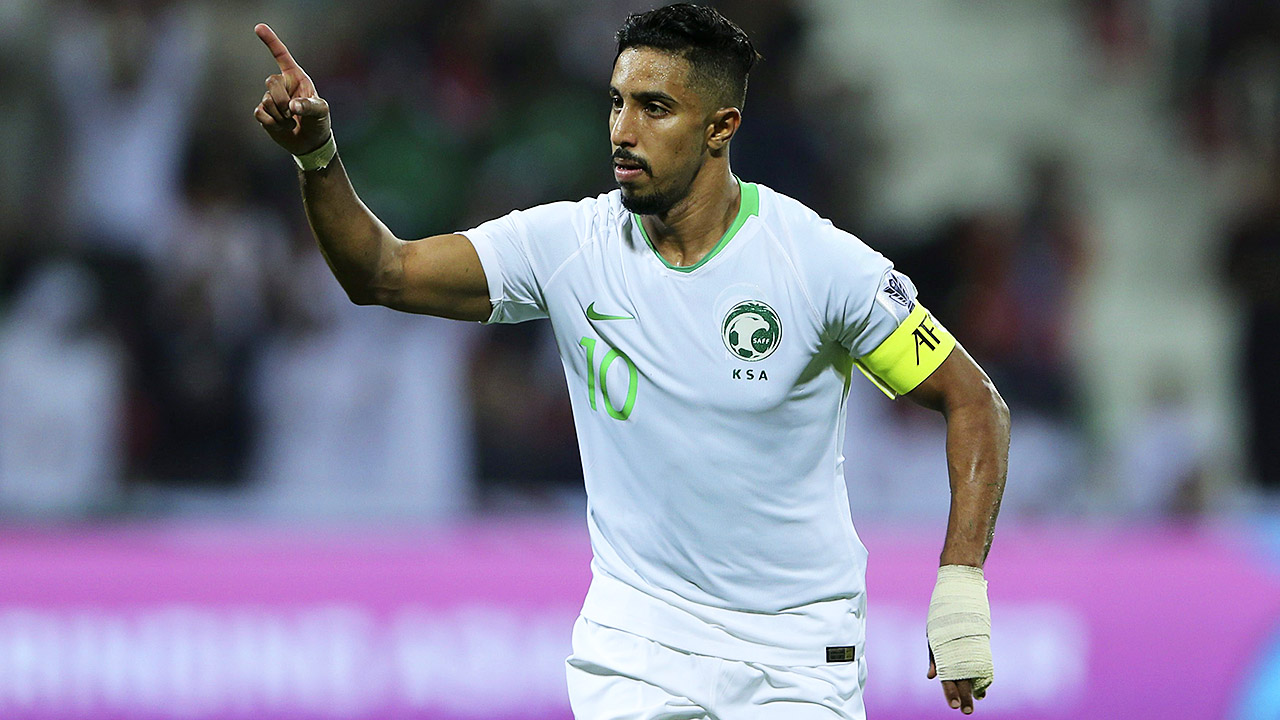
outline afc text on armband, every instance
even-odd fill
[[[936,328],[929,324],[930,317],[926,313],[918,326],[913,332],[915,343],[916,365],[920,366],[920,349],[921,345],[926,346],[928,350],[935,350],[940,343],[940,340],[935,332]]]

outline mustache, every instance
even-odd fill
[[[635,155],[625,148],[619,148],[612,153],[612,161],[617,161],[621,160],[635,163],[648,174],[652,174],[649,164],[642,158]]]

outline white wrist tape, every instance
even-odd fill
[[[947,565],[940,568],[930,604],[927,623],[927,637],[934,659],[939,680],[971,680],[975,697],[982,697],[993,678],[993,665],[990,647],[990,630],[991,624],[986,582],[981,568],[958,565]]]
[[[336,154],[336,142],[332,133],[327,142],[318,149],[300,156],[294,155],[295,161],[300,169],[307,171],[321,169],[328,165]]]

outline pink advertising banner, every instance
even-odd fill
[[[548,521],[493,522],[446,529],[308,530],[162,525],[11,529],[0,532],[0,719],[150,718],[388,718],[569,720],[563,673],[569,632],[589,579],[587,540],[577,518]],[[1003,529],[988,566],[997,680],[977,715],[1024,720],[1068,718],[1167,718],[1243,720],[1280,717],[1280,561],[1266,553],[1263,532],[1161,527],[1126,529],[1057,526]],[[927,680],[923,620],[932,584],[940,529],[867,528],[861,533],[870,550],[867,707],[871,720],[959,717],[944,706],[938,684]]]

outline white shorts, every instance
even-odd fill
[[[865,720],[862,692],[866,675],[865,659],[810,667],[779,667],[691,654],[579,617],[572,633],[572,654],[566,661],[570,701],[576,720]]]

